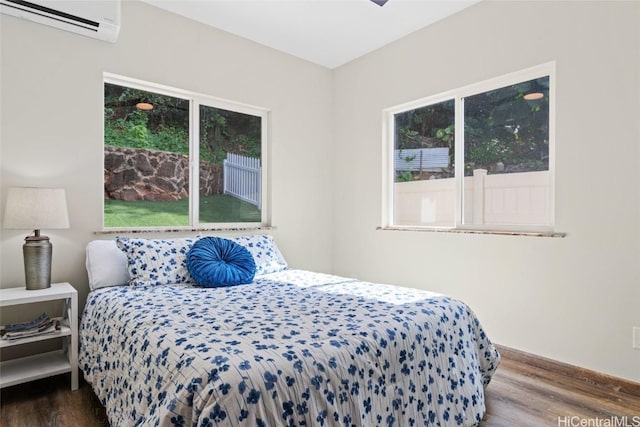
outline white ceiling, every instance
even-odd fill
[[[142,0],[147,3],[276,49],[329,68],[334,68],[376,49],[478,2],[480,0],[389,0],[382,8],[369,0]]]

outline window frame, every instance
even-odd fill
[[[104,227],[104,197],[102,197],[101,222],[102,231],[106,233],[124,231],[178,231],[217,230],[244,230],[270,228],[270,193],[268,152],[269,142],[271,113],[268,109],[199,93],[111,73],[104,72],[102,82],[102,130],[103,164],[104,162],[104,84],[111,84],[123,86],[187,100],[189,104],[189,189],[198,188],[198,191],[189,193],[189,222],[188,226],[114,227]],[[261,154],[260,158],[261,178],[260,222],[233,222],[207,223],[199,221],[200,178],[199,169],[200,134],[199,129],[200,105],[259,117],[261,122]],[[104,175],[102,181],[104,186]]]
[[[555,143],[556,65],[554,60],[546,63],[430,96],[425,97],[389,108],[383,110],[382,143],[383,150],[382,199],[381,229],[452,231],[526,233],[553,233],[555,226]],[[494,225],[464,224],[464,135],[464,98],[545,76],[549,76],[549,185],[547,209],[548,224],[534,225]],[[455,108],[454,112],[455,176],[455,211],[454,226],[433,225],[399,225],[395,223],[394,212],[395,205],[394,194],[394,179],[395,115],[442,102],[453,99]]]

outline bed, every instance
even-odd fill
[[[484,391],[501,359],[472,310],[462,302],[446,295],[288,268],[271,237],[256,236],[265,243],[255,255],[258,273],[248,285],[206,288],[193,284],[184,272],[155,281],[136,281],[135,261],[114,249],[113,241],[99,243],[111,252],[87,250],[87,265],[91,288],[81,321],[79,359],[82,372],[105,407],[112,426],[471,426],[480,422],[485,411]],[[189,242],[182,251],[155,251],[180,259],[188,250]]]

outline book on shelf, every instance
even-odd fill
[[[0,327],[0,338],[6,340],[10,340],[56,333],[60,332],[61,328],[61,318],[51,318],[45,313],[43,313],[35,319],[28,322],[5,325]]]

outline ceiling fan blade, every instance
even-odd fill
[[[384,4],[389,0],[369,0],[376,4],[380,6],[384,6]]]

